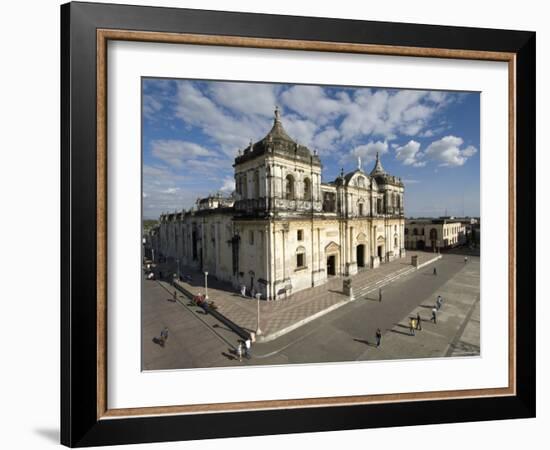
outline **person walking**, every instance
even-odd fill
[[[163,348],[168,338],[168,327],[164,327],[160,334],[160,344]]]
[[[432,313],[431,322],[432,320],[435,325],[436,323],[436,319],[437,321],[436,315],[437,317],[437,311],[435,307],[432,309]]]
[[[174,290],[173,297],[173,301],[176,302],[177,300],[177,292],[178,291]]]
[[[420,331],[422,330],[421,322],[421,318],[419,313],[417,313],[416,320],[416,329]]]
[[[438,311],[440,309],[442,305],[442,300],[443,302],[441,295],[439,295],[437,296],[436,305]]]
[[[246,297],[246,287],[243,283],[243,285],[241,285],[241,291],[240,289],[241,295],[242,297]]]
[[[379,294],[378,296],[379,302],[382,302],[382,290],[383,289],[379,288]]]
[[[415,320],[413,318],[409,318],[409,327],[410,335],[413,336],[415,335],[415,330],[414,332],[415,326]]]
[[[377,328],[376,333],[376,347],[378,348],[380,346],[381,342],[381,337],[382,337],[380,328]]]
[[[433,269],[433,275],[436,276],[437,274],[437,270],[435,266]]]
[[[236,350],[237,356],[239,360],[239,362],[242,362],[243,348],[243,344],[241,340],[239,340],[238,345]]]
[[[464,263],[466,264],[468,262],[468,258],[466,255],[464,258]]]
[[[250,339],[246,339],[245,344],[245,355],[247,359],[250,359],[251,357],[250,353],[251,343]]]

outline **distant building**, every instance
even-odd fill
[[[405,255],[404,185],[401,179],[386,173],[377,154],[375,168],[368,174],[363,171],[359,159],[357,169],[347,174],[343,171],[333,182],[321,183],[322,164],[318,155],[289,137],[282,125],[280,114],[276,109],[273,127],[264,138],[240,151],[233,164],[236,190],[232,197],[212,196],[197,201],[197,206],[189,211],[161,215],[158,227],[151,232],[152,254],[159,258],[171,257],[178,260],[181,267],[191,267],[232,283],[235,288],[245,286],[249,292],[261,293],[262,298],[273,299],[324,283],[332,276],[356,274],[358,270],[377,267],[381,264]]]
[[[405,245],[407,249],[412,249],[423,250],[427,249],[436,251],[439,249],[445,249],[460,246],[467,243],[467,228],[461,220],[457,220],[452,217],[442,217],[437,219],[426,218],[412,219],[406,219],[405,228]]]

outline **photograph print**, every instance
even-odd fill
[[[480,356],[480,92],[476,92],[181,79],[143,77],[142,82],[142,264],[141,337],[142,370],[183,369]]]

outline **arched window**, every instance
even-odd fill
[[[419,229],[415,228],[413,230],[413,235],[416,235],[414,236],[418,235],[418,230]]]
[[[294,198],[294,177],[290,174],[286,176],[285,182],[285,198],[288,200],[293,200]]]
[[[311,200],[311,182],[309,178],[305,178],[304,181],[304,200]]]
[[[404,234],[407,235],[408,235],[408,230],[409,232],[408,228],[405,228],[404,230]]]
[[[430,231],[430,239],[436,240],[438,238],[437,234],[437,230],[434,228],[433,227]]]
[[[358,214],[359,216],[363,216],[364,214],[364,205],[363,203],[359,203],[358,206]]]
[[[258,171],[255,171],[254,174],[254,198],[259,198],[260,196],[260,182],[259,175]]]

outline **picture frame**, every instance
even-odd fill
[[[336,430],[535,417],[535,411],[535,89],[535,36],[533,32],[241,13],[72,2],[61,7],[61,410],[61,443],[71,447],[326,431]],[[507,62],[509,71],[508,226],[509,281],[508,289],[509,383],[507,388],[341,397],[310,398],[196,405],[179,405],[130,409],[110,409],[107,403],[107,233],[107,94],[107,42],[128,41],[276,49],[396,56],[499,61]]]

